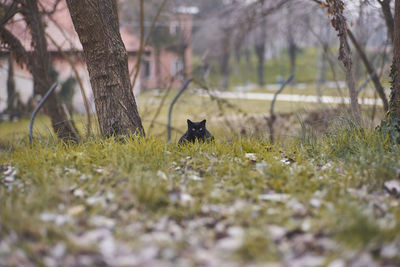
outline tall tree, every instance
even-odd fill
[[[7,110],[10,114],[10,120],[12,120],[13,114],[15,109],[16,95],[15,84],[14,75],[14,71],[12,55],[10,54],[8,58],[8,68],[7,87]]]
[[[263,17],[261,23],[256,32],[255,40],[255,44],[254,46],[256,55],[258,60],[257,69],[258,85],[260,86],[264,86],[265,84],[264,74],[265,60],[265,53],[266,31],[266,19],[267,18]]]
[[[388,36],[391,42],[393,42],[394,36],[394,21],[393,16],[391,10],[391,0],[376,0],[380,3],[382,12],[384,16],[385,22],[386,23]]]
[[[287,17],[287,42],[289,59],[290,67],[290,74],[294,74],[296,70],[296,58],[298,49],[294,36],[294,29],[295,23],[293,19],[294,11],[293,7],[292,2],[289,2],[287,10],[288,10]]]
[[[104,135],[123,135],[133,133],[144,135],[144,131],[130,83],[126,50],[121,38],[119,30],[119,23],[117,9],[117,1],[113,0],[95,1],[97,0],[83,0],[79,1],[71,0],[66,0],[75,29],[82,44],[92,86],[101,133]]]
[[[11,13],[4,16],[0,25],[0,39],[7,44],[18,62],[27,66],[33,77],[34,85],[34,92],[38,93],[43,96],[54,82],[51,78],[50,71],[51,64],[45,36],[45,27],[42,14],[39,10],[37,0],[22,0],[20,1],[13,1],[10,8],[7,8]],[[66,114],[61,105],[59,100],[55,94],[51,94],[46,102],[44,106],[45,113],[50,117],[53,129],[59,138],[64,140],[68,139],[73,140],[77,140],[77,132],[69,122]],[[18,11],[22,14],[31,34],[33,51],[29,54],[24,48],[19,39],[6,29],[4,23],[11,19]]]
[[[393,59],[392,63],[391,72],[392,83],[391,92],[389,104],[389,110],[382,124],[383,128],[389,131],[391,137],[393,141],[399,144],[400,142],[400,0],[395,0],[394,24],[393,39]]]
[[[346,81],[349,91],[350,98],[351,102],[351,107],[353,118],[358,125],[361,125],[362,121],[361,120],[360,108],[358,102],[357,94],[355,86],[354,74],[352,66],[352,61],[351,50],[347,38],[347,24],[346,19],[343,14],[344,4],[342,0],[326,0],[326,5],[328,9],[328,13],[331,17],[331,21],[332,25],[338,33],[340,43],[339,50],[339,59],[343,64],[345,68],[346,76]]]
[[[221,27],[222,32],[221,45],[221,55],[220,69],[222,76],[221,88],[224,90],[228,89],[229,85],[230,66],[229,64],[231,53],[231,41],[232,27],[230,26],[223,26],[225,27]]]

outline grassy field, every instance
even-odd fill
[[[301,48],[297,55],[296,62],[296,73],[295,80],[299,83],[315,83],[317,79],[317,58],[318,50],[314,47]],[[242,85],[246,83],[257,84],[257,59],[254,53],[251,51],[248,65],[243,55],[238,63],[232,56],[230,60],[231,64],[229,82],[231,86],[235,86]],[[288,54],[286,49],[282,49],[281,53],[269,59],[266,59],[264,71],[264,77],[266,84],[276,84],[279,79],[286,79],[290,74],[290,68]],[[330,55],[335,73],[334,77],[330,64],[326,63],[326,81],[332,81],[334,80],[345,81],[345,76],[343,68],[337,60],[337,47],[335,46],[330,48]],[[211,86],[216,87],[220,86],[220,69],[218,61],[210,61],[212,70],[209,77]],[[354,68],[358,69],[360,78],[359,85],[368,77],[361,61],[359,66],[354,61]],[[388,86],[389,80],[389,73],[390,59],[386,63],[385,71],[380,81],[386,86]],[[202,64],[200,58],[194,58],[194,66]],[[375,62],[376,68],[381,68],[381,63]],[[370,52],[370,59],[377,56]],[[200,72],[198,75],[202,75]]]
[[[148,138],[127,137],[123,140],[102,139],[96,135],[96,128],[92,131],[94,135],[77,144],[62,144],[55,140],[46,117],[38,117],[35,128],[35,142],[31,149],[27,144],[28,120],[0,123],[0,266],[285,266],[396,266],[400,264],[400,201],[400,147],[392,145],[382,134],[369,129],[373,122],[364,130],[355,129],[346,117],[346,110],[343,115],[330,114],[319,106],[306,103],[277,102],[276,112],[283,113],[276,122],[277,142],[271,145],[263,116],[268,114],[269,102],[240,100],[221,102],[193,94],[189,90],[174,108],[172,142],[166,142],[167,105],[162,105],[157,117],[157,107],[163,102],[165,95],[153,92],[142,94],[138,99],[140,112]],[[197,121],[207,118],[208,129],[217,137],[215,143],[200,143],[178,146],[175,142],[185,130],[187,118]],[[311,110],[317,118],[313,122],[328,121],[324,134],[318,134],[304,124]],[[369,118],[373,112],[378,122],[383,115],[381,111],[363,107],[364,118]],[[85,134],[85,117],[81,115],[75,117],[80,133]],[[169,104],[176,91],[172,91],[164,100]],[[259,131],[243,133],[243,127]],[[154,127],[150,129],[150,123],[154,120]]]
[[[55,144],[51,142],[36,142],[32,150],[22,143],[16,143],[1,153],[0,208],[0,266],[59,265],[162,266],[240,266],[246,264],[264,264],[294,266],[345,266],[353,264],[358,266],[399,265],[400,227],[399,193],[389,185],[398,182],[400,171],[398,146],[392,146],[379,134],[368,131],[356,131],[348,127],[316,139],[307,136],[284,143],[271,144],[264,139],[235,138],[230,140],[218,138],[215,143],[178,146],[173,143],[168,144],[159,138],[127,139],[123,142],[94,139],[78,145]]]
[[[173,130],[172,135],[173,141],[178,140],[181,135],[186,131],[186,119],[190,119],[194,121],[200,121],[206,118],[209,129],[219,135],[226,135],[226,126],[220,122],[224,116],[234,116],[250,114],[263,114],[268,115],[270,106],[270,101],[248,100],[229,100],[229,102],[219,102],[206,97],[200,97],[190,90],[183,94],[173,109],[172,124]],[[146,132],[153,136],[166,138],[168,117],[167,118],[169,105],[178,91],[172,90],[164,99],[165,92],[158,93],[153,91],[141,94],[138,98],[139,110]],[[22,120],[14,122],[4,122],[0,124],[0,143],[9,140],[13,140],[26,138],[28,134],[28,125],[29,121],[27,118]],[[288,102],[279,102],[276,106],[276,112],[285,112],[310,111],[320,107],[316,104]],[[35,136],[46,136],[53,135],[48,118],[44,116],[38,116],[35,122],[34,133]],[[86,118],[82,115],[76,115],[74,119],[78,128],[83,135],[86,133]],[[91,132],[98,133],[98,127],[93,123]],[[161,105],[161,109],[156,117],[157,109]],[[150,124],[154,120],[153,126],[150,130]],[[91,120],[96,122],[96,117]]]

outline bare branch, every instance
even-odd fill
[[[15,57],[17,63],[21,66],[24,64],[28,66],[32,73],[32,66],[33,60],[31,56],[25,49],[19,40],[8,30],[3,26],[5,25],[0,25],[0,39],[9,46],[12,53],[14,53],[14,59]]]
[[[63,50],[60,45],[58,45],[56,41],[48,34],[46,34],[47,38],[57,47],[57,49],[64,59],[66,59],[69,64],[74,72],[76,78],[78,82],[82,96],[83,99],[86,112],[87,122],[87,137],[89,137],[91,133],[91,122],[90,111],[88,102],[86,94],[84,88],[82,80],[80,77],[79,73],[75,67],[74,63],[69,56],[67,56]]]
[[[365,66],[368,73],[370,75],[376,90],[382,101],[384,110],[386,113],[388,110],[388,101],[385,94],[384,89],[381,84],[374,68],[370,62],[369,61],[365,53],[357,41],[350,29],[348,29],[347,32],[352,42]]]
[[[19,10],[18,6],[17,6],[19,2],[18,0],[14,0],[11,5],[10,5],[5,13],[4,17],[0,19],[0,25],[3,25],[13,17],[14,17],[15,14],[19,12]],[[2,4],[1,3],[1,8],[7,8],[7,6]]]
[[[58,4],[62,1],[60,0],[56,0],[53,4],[52,8],[50,9],[52,10],[46,11],[46,10],[42,3],[40,2],[38,2],[39,6],[41,7],[43,11],[41,13],[44,15],[46,15],[50,16],[54,14],[57,10],[57,8]]]

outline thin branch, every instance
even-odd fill
[[[156,15],[153,19],[148,33],[145,39],[144,46],[145,47],[147,46],[150,40],[152,32],[153,32],[155,25],[161,13],[161,12],[165,5],[167,1],[168,0],[163,0],[163,1],[157,11]],[[130,76],[132,75],[134,70],[137,70],[138,65],[136,64],[135,68],[133,68],[130,74]],[[135,83],[132,83],[132,87],[133,87]],[[136,77],[136,74],[135,75]]]
[[[69,37],[64,28],[60,25],[58,21],[53,18],[53,16],[48,16],[48,18],[51,22],[55,23],[54,24],[60,32],[64,38],[74,50],[78,50],[76,49],[78,48],[74,47],[74,44]]]
[[[382,85],[379,80],[379,78],[377,75],[376,71],[368,59],[367,56],[357,41],[354,35],[350,29],[346,29],[349,37],[357,51],[360,57],[363,62],[366,69],[372,80],[376,90],[383,103],[383,107],[385,112],[389,111],[388,110],[388,101],[384,91],[384,89]]]
[[[148,33],[145,40],[144,44],[145,46],[148,45],[149,42],[151,37],[152,32],[154,29],[156,23],[161,13],[161,12],[165,5],[167,1],[168,0],[163,0],[163,1],[158,9],[155,17],[154,17]]]
[[[11,32],[4,27],[4,25],[0,25],[0,39],[10,47],[15,56],[16,62],[20,65],[26,64],[31,72],[32,72],[32,66],[33,60],[31,56],[25,49],[19,39],[14,36]]]
[[[43,12],[42,13],[41,11],[42,15],[46,15],[50,16],[54,14],[57,10],[57,8],[58,4],[62,1],[60,0],[56,0],[53,4],[53,5],[50,11],[46,11],[46,10],[44,6],[41,2],[38,2],[39,6],[42,8]]]
[[[165,89],[165,93],[161,100],[159,105],[152,119],[147,131],[148,135],[150,135],[151,130],[154,126],[154,123],[161,112],[162,107],[163,107],[166,100],[172,88],[173,83],[175,79],[175,76],[172,76],[170,80],[169,85],[168,86],[166,91]]]
[[[3,25],[9,21],[14,15],[20,11],[17,5],[19,1],[18,0],[14,0],[11,5],[10,5],[5,13],[4,17],[0,19],[0,25]],[[4,8],[7,6],[2,4],[1,6]]]

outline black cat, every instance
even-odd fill
[[[188,129],[185,134],[181,137],[178,143],[182,144],[186,142],[190,142],[194,143],[196,139],[199,141],[205,141],[209,140],[210,141],[214,140],[214,138],[211,134],[206,128],[206,120],[204,120],[200,122],[193,122],[188,119],[187,121]]]

